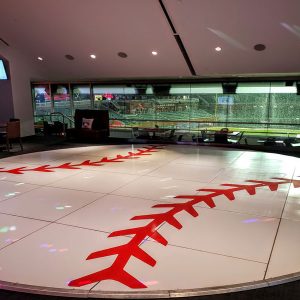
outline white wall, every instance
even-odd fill
[[[8,76],[8,80],[0,80],[0,123],[4,123],[7,121],[8,117],[12,117],[14,116],[14,112],[12,90],[9,71],[9,65],[8,61],[4,57],[0,55],[0,60],[1,58],[4,62],[4,66],[6,70]]]
[[[27,57],[16,49],[0,44],[0,55],[4,56],[9,62],[10,68],[10,74],[12,89],[12,97],[14,113],[14,116],[7,116],[7,120],[11,117],[18,118],[21,120],[21,136],[29,136],[34,134],[34,128],[33,113],[31,91],[31,87],[30,82],[33,80],[39,80],[44,72],[39,64],[32,59]]]

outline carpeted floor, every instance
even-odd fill
[[[68,141],[63,137],[57,136],[32,136],[21,139],[24,141],[22,143],[24,148],[22,152],[18,143],[14,143],[12,149],[8,152],[5,147],[0,145],[0,159],[6,157],[14,155],[19,155],[27,153],[42,151],[46,151],[65,148],[78,147],[88,146],[92,144],[77,143]],[[110,142],[114,142],[113,140]]]

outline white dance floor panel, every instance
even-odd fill
[[[266,286],[270,283],[300,278],[300,159],[274,154],[202,147],[170,145],[121,145],[117,146],[96,146],[66,149],[21,155],[0,160],[0,283],[3,288],[44,294],[93,297],[166,297],[217,293]]]

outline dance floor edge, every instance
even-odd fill
[[[48,151],[9,157],[0,160],[0,289],[47,295],[90,298],[163,298],[208,295],[241,291],[270,286],[300,279],[300,159],[276,154],[217,148],[176,145],[106,145]]]
[[[227,293],[238,292],[261,288],[267,288],[276,285],[292,282],[300,279],[300,272],[266,280],[264,280],[240,284],[207,288],[202,288],[175,290],[139,291],[128,292],[100,291],[88,291],[79,289],[75,289],[53,288],[38,286],[22,285],[22,284],[0,281],[1,289],[15,292],[19,292],[33,294],[52,296],[83,298],[101,298],[124,299],[130,298],[135,299],[175,298],[182,297],[191,297],[223,294]]]

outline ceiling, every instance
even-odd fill
[[[45,80],[92,80],[110,78],[166,77],[171,78],[196,76],[205,77],[268,74],[272,75],[282,73],[300,74],[300,0],[294,0],[132,0],[1,0],[0,23],[0,44],[8,51],[21,51],[29,62],[38,63],[45,72]],[[257,44],[263,44],[267,47],[264,51],[257,51],[253,48]],[[125,59],[118,56],[118,52],[124,52],[128,55]],[[72,55],[74,60],[65,59],[66,54]],[[90,58],[90,53],[98,56],[94,60]],[[217,46],[222,48],[221,52],[214,51]],[[159,52],[156,56],[151,55],[152,50]],[[42,57],[44,61],[37,61],[38,56]]]

